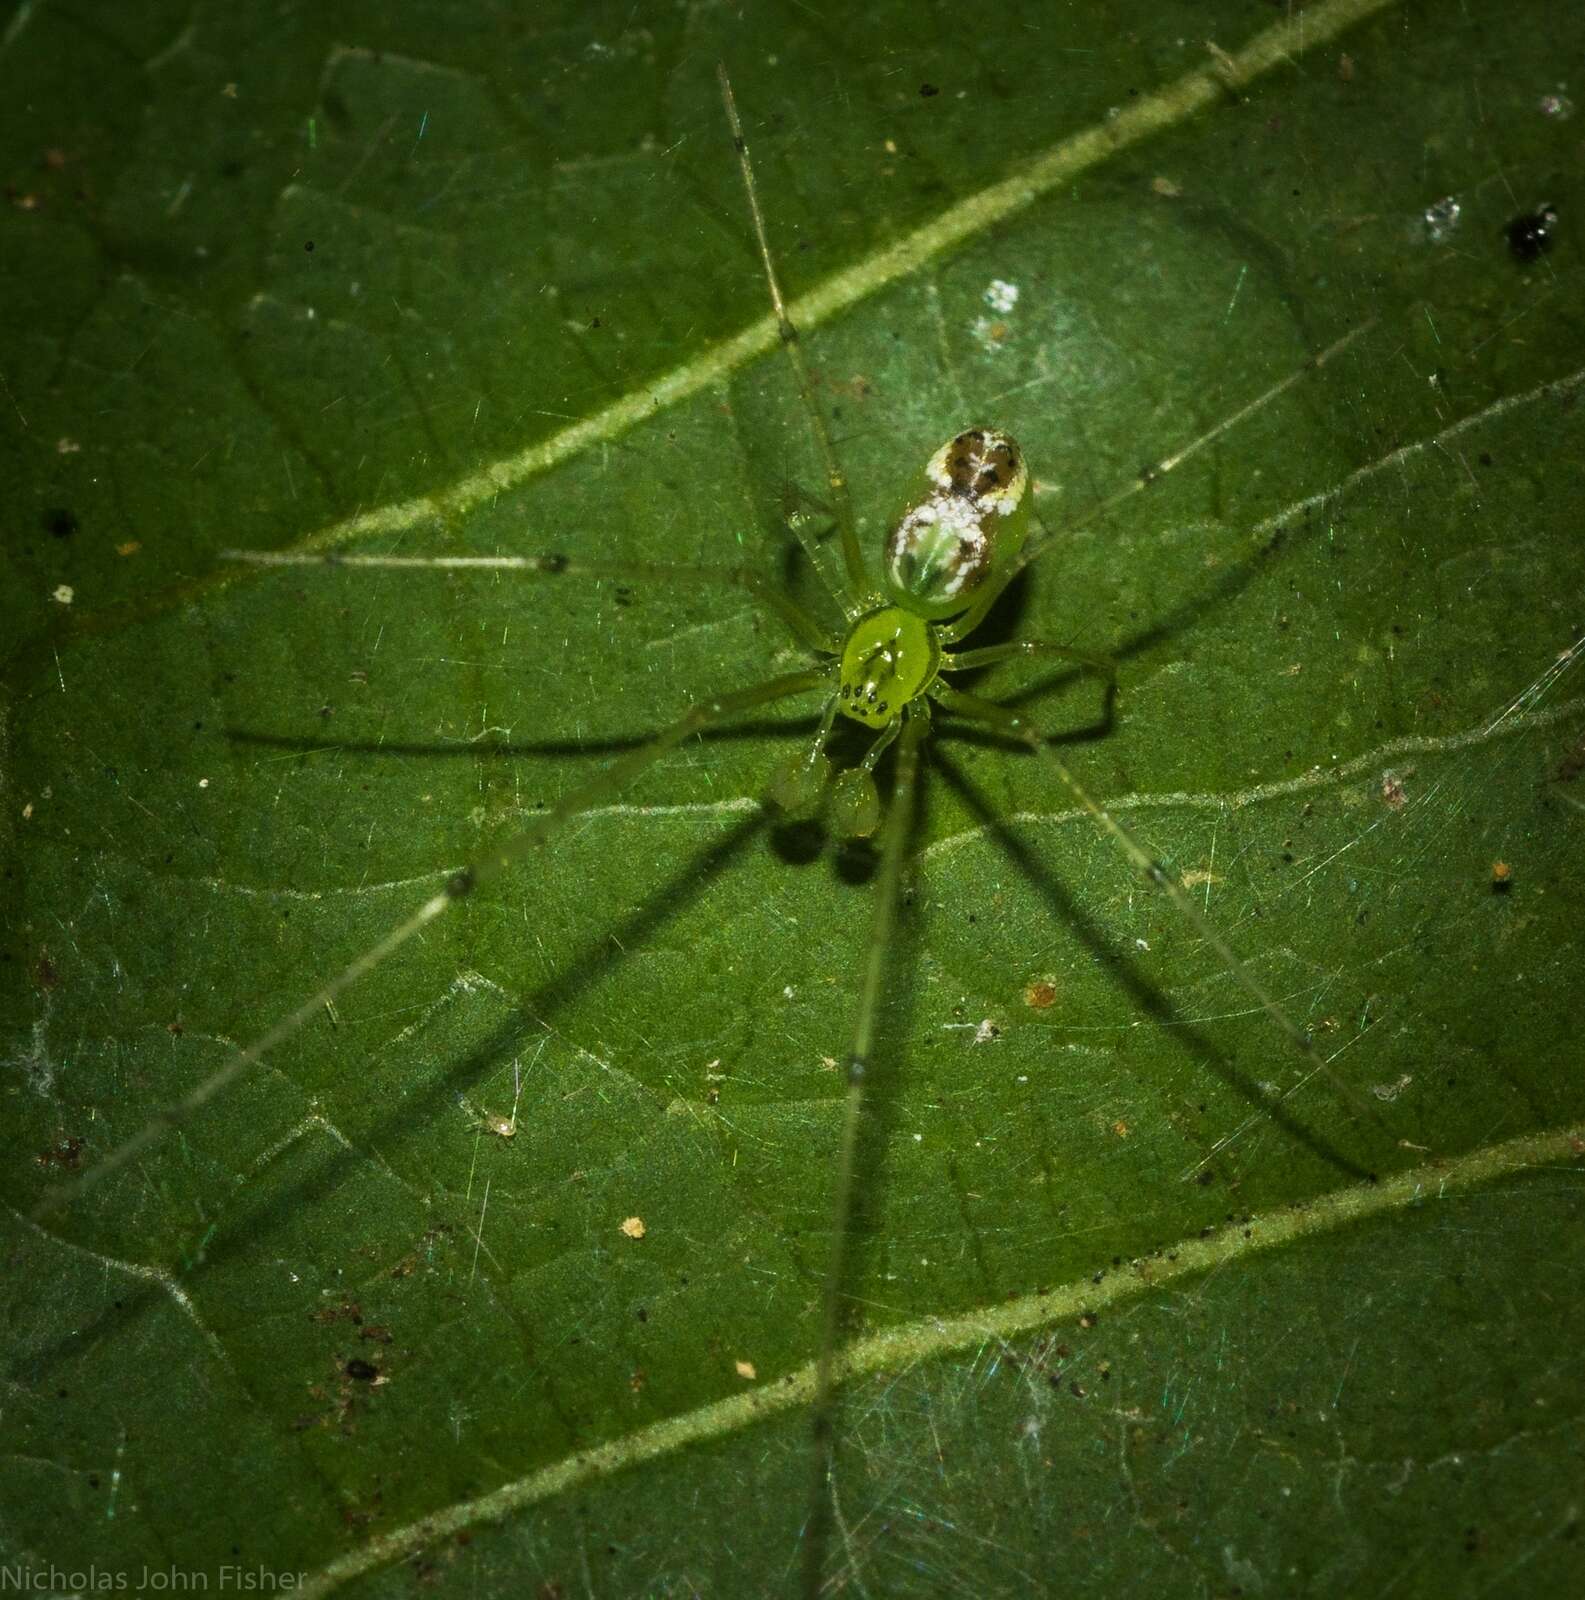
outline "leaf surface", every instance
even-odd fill
[[[822,474],[773,332],[713,73],[728,60],[813,378],[872,546],[936,443],[970,421],[1003,424],[1027,446],[1054,544],[974,639],[1046,638],[1116,655],[1117,703],[1065,666],[1000,666],[969,686],[1041,717],[1061,757],[1178,878],[1347,1081],[1380,1113],[1356,1120],[1186,925],[1028,753],[939,717],[886,991],[863,1143],[831,1573],[859,1593],[1489,1593],[1521,1569],[1530,1592],[1560,1592],[1577,1513],[1580,952],[1582,383],[1578,224],[1563,203],[1544,253],[1517,260],[1508,225],[1559,194],[1580,135],[1555,81],[1559,26],[1502,26],[1431,7],[1318,7],[1269,36],[1240,8],[1144,8],[1127,28],[1014,10],[983,38],[905,5],[826,32],[801,8],[738,21],[343,5],[261,24],[216,7],[25,9],[1,63],[15,171],[5,217],[9,474],[22,533],[4,549],[5,758],[6,1556],[31,1571],[305,1572],[314,1591],[405,1592],[411,1584],[728,1595],[791,1589],[810,1471],[807,1419],[848,1048],[874,890],[874,856],[765,813],[767,774],[813,733],[818,699],[787,702],[689,742],[363,980],[212,1105],[46,1223],[31,1208],[201,1082],[485,851],[703,698],[798,667],[798,646],[735,589],[651,580],[233,567],[222,549],[565,555],[574,561],[754,565],[836,626],[835,610],[777,520],[789,482],[818,496]],[[1357,341],[1102,520],[1090,508],[1362,326]]]

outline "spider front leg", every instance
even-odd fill
[[[1040,656],[1052,656],[1074,662],[1093,671],[1104,679],[1110,692],[1115,689],[1117,679],[1115,662],[1109,655],[1087,651],[1071,646],[1040,640],[1016,640],[1009,642],[955,653],[943,652],[939,670],[943,672],[971,670],[996,664],[1007,660]]]

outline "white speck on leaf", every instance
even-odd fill
[[[983,300],[993,311],[1004,315],[1012,311],[1018,301],[1020,293],[1018,286],[1000,279],[993,279],[983,292]]]

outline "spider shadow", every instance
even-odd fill
[[[555,1011],[652,935],[730,865],[768,824],[762,811],[741,821],[726,837],[696,851],[645,904],[570,959],[561,973],[517,1006],[519,1020],[499,1028],[462,1060],[366,1128],[365,1142],[372,1146],[407,1123],[427,1123],[545,1033],[536,1015]],[[942,750],[939,729],[926,754],[934,767],[1091,954],[1110,973],[1140,1011],[1190,1043],[1209,1070],[1302,1146],[1357,1181],[1370,1174],[1296,1118],[1286,1105],[1265,1092],[1113,947],[1041,861],[998,816],[989,800]],[[597,740],[466,743],[341,741],[228,728],[225,735],[235,743],[310,755],[330,749],[363,754],[506,759],[523,755],[582,757],[629,752],[649,741],[654,731]],[[230,1261],[240,1242],[278,1224],[303,1203],[329,1198],[368,1158],[362,1145],[336,1148],[308,1175],[253,1207],[239,1206],[207,1243],[202,1263]],[[1191,631],[1200,617],[1233,601],[1294,536],[1291,527],[1280,526],[1242,561],[1223,565],[1211,582],[1111,650],[1121,664]],[[873,1234],[872,1183],[861,1178],[879,1176],[896,1122],[902,1054],[888,1047],[877,1054],[860,1142],[853,1228],[858,1236]],[[131,1286],[99,1316],[9,1369],[23,1378],[32,1378],[92,1347],[97,1339],[168,1301],[164,1289]],[[916,962],[904,958],[917,949],[918,930],[905,905],[899,911],[889,972],[887,1038],[901,1040],[914,1009]],[[1017,638],[1028,606],[1032,569],[1026,569],[1005,591],[972,638],[976,647]],[[788,864],[810,864],[826,855],[825,832],[816,824],[787,822],[771,826],[770,847]],[[708,739],[769,738],[814,730],[817,718],[762,718],[706,730]],[[1063,689],[1082,672],[1064,668],[997,696],[999,703],[1014,707]],[[874,849],[863,842],[837,852],[836,870],[851,881],[862,881],[875,871]],[[953,726],[952,739],[1027,754],[1023,747],[986,729]],[[1104,737],[1114,724],[1110,693],[1096,722],[1056,735],[1065,743]],[[808,588],[807,559],[791,539],[783,555],[784,576]],[[926,781],[908,844],[912,849],[928,814],[931,785]]]
[[[229,729],[226,736],[235,744],[311,756],[335,752],[369,756],[462,757],[485,763],[532,757],[548,758],[622,755],[648,744],[654,732],[581,741],[497,741],[465,745],[383,741],[330,741]],[[871,840],[836,838],[825,824],[823,812],[799,817],[781,815],[767,802],[769,849],[784,866],[810,867],[828,858],[834,875],[848,885],[860,885],[872,879],[878,859]],[[766,719],[703,730],[698,737],[705,742],[744,740],[811,740],[820,718],[808,715],[794,718]],[[865,736],[837,729],[831,742],[837,768],[857,764],[869,742]],[[881,775],[884,780],[890,765],[883,761]]]
[[[518,1005],[519,1020],[496,1031],[462,1060],[364,1130],[371,1146],[409,1122],[424,1124],[499,1069],[501,1062],[545,1034],[535,1017],[567,1003],[629,950],[638,948],[733,862],[768,823],[758,812],[683,864],[664,887],[613,931],[608,929],[568,961],[561,974]],[[1119,955],[1040,860],[997,815],[991,803],[941,749],[933,739],[928,760],[1099,963],[1106,967],[1139,1010],[1190,1043],[1209,1069],[1300,1144],[1355,1179],[1369,1175],[1270,1096],[1175,1008],[1168,997]],[[580,756],[623,753],[645,744],[653,733],[589,740],[467,744],[351,742],[265,734],[232,728],[225,731],[237,743],[310,754],[329,749],[370,754],[510,758],[517,755]],[[308,1176],[251,1208],[239,1207],[206,1247],[205,1262],[228,1262],[240,1241],[278,1224],[301,1204],[329,1197],[367,1158],[361,1146],[337,1148]],[[1242,562],[1222,567],[1213,582],[1113,649],[1119,663],[1154,648],[1191,629],[1200,616],[1233,600],[1283,547],[1291,530],[1280,527]],[[895,1127],[901,1052],[884,1048],[876,1061],[858,1157],[861,1172],[876,1173]],[[165,1301],[164,1293],[153,1286],[125,1294],[94,1323],[84,1325],[26,1363],[29,1371],[42,1371],[92,1345],[100,1335]],[[917,949],[918,930],[905,905],[899,909],[887,1002],[890,1040],[905,1038],[915,998],[915,962],[902,958]],[[1027,568],[997,602],[973,637],[976,647],[1017,638],[1030,594]],[[815,861],[826,853],[819,827],[790,823],[773,829],[771,845],[790,864]],[[766,738],[814,728],[816,718],[757,719],[707,731],[710,739]],[[998,697],[1001,704],[1016,705],[1050,694],[1081,674],[1066,667]],[[874,872],[874,850],[860,844],[838,857],[838,870],[858,880]],[[873,1183],[860,1181],[853,1225],[857,1234],[871,1232]],[[1061,735],[1064,742],[1103,737],[1113,724],[1109,694],[1099,721]],[[1022,752],[1022,747],[985,730],[953,728],[953,738]],[[807,588],[806,559],[792,540],[783,559],[789,576]],[[911,849],[925,823],[931,786],[926,782],[908,843]]]
[[[363,1123],[355,1141],[340,1140],[304,1173],[255,1202],[248,1187],[239,1187],[234,1203],[213,1217],[201,1258],[182,1274],[189,1280],[255,1251],[274,1229],[290,1228],[303,1207],[327,1203],[370,1162],[371,1154],[401,1131],[436,1125],[460,1099],[498,1073],[505,1062],[525,1053],[549,1031],[539,1019],[572,1002],[596,980],[607,978],[691,904],[744,855],[767,824],[763,811],[738,820],[724,836],[699,847],[668,876],[667,881],[614,927],[605,926],[550,979],[513,1005],[514,1020],[497,1027],[460,1060],[389,1103],[390,1110]],[[152,1284],[132,1285],[98,1315],[9,1369],[17,1378],[33,1382],[92,1348],[96,1341],[130,1325],[146,1312],[159,1312],[169,1305],[167,1290]]]
[[[615,925],[603,925],[546,981],[511,1004],[515,1019],[498,1027],[462,1059],[403,1095],[388,1114],[365,1124],[358,1148],[335,1151],[310,1184],[277,1194],[229,1231],[242,1240],[294,1211],[300,1203],[329,1198],[349,1174],[367,1160],[367,1150],[405,1128],[435,1125],[457,1101],[500,1071],[503,1065],[555,1031],[540,1018],[553,1017],[596,983],[612,981],[635,952],[643,951],[675,919],[704,897],[712,885],[743,858],[767,825],[763,811],[736,820],[724,835],[696,848],[668,874],[665,881]]]
[[[1353,1181],[1368,1181],[1373,1175],[1329,1140],[1295,1116],[1283,1098],[1270,1093],[1179,1009],[1169,994],[1139,971],[1106,935],[1102,926],[1086,914],[1037,854],[1008,826],[985,794],[959,765],[953,762],[938,745],[932,750],[933,765],[967,810],[1047,902],[1055,918],[1070,929],[1092,961],[1112,978],[1135,1008],[1159,1028],[1171,1029],[1174,1038],[1183,1040],[1204,1067],[1303,1148]]]
[[[847,1245],[841,1281],[829,1286],[839,1305],[848,1302],[848,1286],[875,1279],[865,1268],[871,1253],[871,1242],[881,1236],[887,1178],[900,1122],[911,1035],[920,989],[921,927],[914,913],[916,891],[901,887],[886,957],[881,1019],[877,1025],[876,1042],[866,1062],[864,1108],[854,1148],[850,1210],[847,1220]],[[926,764],[921,764],[919,797],[903,847],[906,860],[914,856],[921,838],[928,836],[931,785],[925,780]],[[817,1225],[824,1230],[830,1223],[830,1199],[822,1194]],[[843,1021],[850,1037],[854,1023],[851,1005]],[[816,1269],[816,1280],[824,1288],[823,1269]]]
[[[1103,641],[1085,641],[1086,647],[1102,652],[1119,668],[1184,636],[1191,637],[1203,619],[1230,607],[1278,558],[1322,531],[1314,506],[1304,506],[1297,514],[1297,524],[1286,522],[1275,525],[1261,541],[1236,558],[1224,559],[1160,616],[1138,627],[1106,649]],[[968,649],[1010,642],[1025,636],[1035,577],[1042,564],[1038,561],[1022,569],[995,602],[965,644]],[[995,696],[998,703],[1010,708],[1022,707],[1069,681],[1089,675],[1087,669],[1068,667]],[[1146,501],[1180,482],[1175,476],[1152,485],[1144,491]],[[1048,557],[1060,552],[1060,528],[1055,538],[1042,523],[1042,536],[1052,541],[1047,548]],[[966,687],[992,668],[953,678]],[[1070,644],[1078,641],[1066,630],[1051,642]],[[1098,733],[1111,729],[1109,701],[1106,722],[1097,725]],[[1110,518],[1094,523],[1092,532],[1105,528]]]
[[[642,733],[575,740],[485,740],[464,742],[340,740],[226,727],[223,735],[234,745],[312,756],[335,752],[374,757],[408,757],[506,760],[530,757],[552,758],[620,755],[641,748],[652,740],[657,729],[651,728]],[[766,718],[708,728],[698,736],[711,742],[781,739],[800,729],[812,732],[818,720],[811,716]],[[686,710],[685,702],[678,707],[678,716]]]

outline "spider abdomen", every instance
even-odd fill
[[[989,578],[1017,554],[1025,540],[1029,520],[1030,480],[1021,449],[1010,436],[995,429],[975,428],[958,433],[933,455],[925,470],[925,491],[909,505],[887,538],[883,559],[885,584],[898,605],[930,620],[941,620],[965,609]]]

